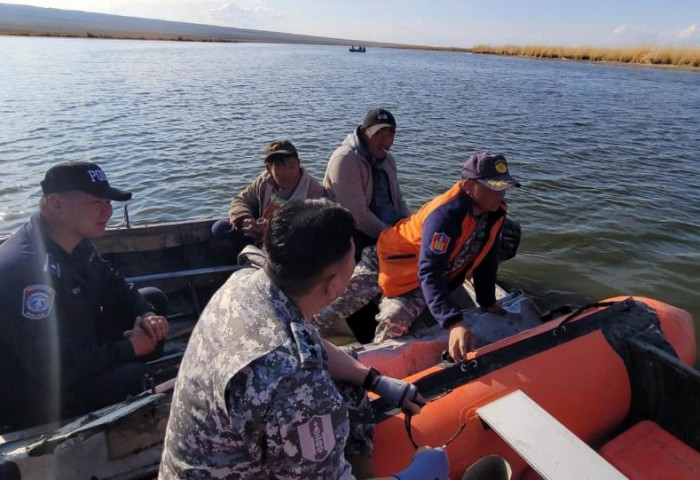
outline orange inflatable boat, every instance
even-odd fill
[[[531,415],[528,405],[539,406],[576,439],[587,445],[593,454],[620,476],[611,478],[700,478],[700,374],[692,368],[697,354],[692,317],[685,311],[652,299],[619,297],[607,300],[555,318],[527,331],[477,350],[473,358],[454,364],[441,364],[407,378],[416,384],[428,401],[420,414],[408,419],[378,399],[373,402],[377,422],[374,460],[378,475],[387,475],[406,467],[415,451],[411,436],[416,445],[445,446],[450,462],[450,478],[459,479],[471,464],[487,455],[499,455],[509,462],[514,479],[548,477],[545,467],[522,453],[527,448],[536,456],[553,446],[543,422],[541,433],[536,422],[530,430],[513,428],[507,436],[484,420],[486,407],[520,390],[529,401],[509,407],[515,424],[521,415]],[[573,474],[565,478],[596,478],[585,474],[586,466],[568,465]],[[518,436],[532,436],[533,430],[540,439],[518,441]]]

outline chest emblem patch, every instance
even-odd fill
[[[335,445],[335,437],[331,418],[329,414],[318,416],[314,416],[307,422],[297,427],[301,448],[302,456],[308,460],[315,462],[319,462],[325,459],[333,449]]]
[[[55,294],[55,290],[48,286],[44,285],[32,285],[24,288],[23,293],[23,297],[22,314],[25,318],[33,320],[43,319],[48,317],[52,307]]]
[[[447,251],[450,241],[450,237],[444,233],[436,232],[433,236],[431,240],[429,248],[432,253],[439,254],[443,254]]]

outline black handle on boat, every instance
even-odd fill
[[[609,307],[619,302],[597,302],[589,304],[579,307],[572,312],[557,325],[558,326],[551,331],[555,336],[561,333],[566,330],[566,325],[572,321],[576,317],[587,310],[592,308],[605,307]]]
[[[442,362],[449,363],[453,364],[456,363],[454,359],[451,356],[448,350],[443,350],[440,357]]]
[[[545,322],[549,321],[559,316],[573,312],[577,307],[571,304],[565,304],[560,306],[559,306],[547,311],[540,316],[540,321]]]

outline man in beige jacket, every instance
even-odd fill
[[[346,137],[342,145],[334,151],[329,161],[323,182],[331,197],[350,211],[356,222],[355,243],[358,257],[364,247],[375,244],[381,231],[411,214],[403,197],[398,181],[396,163],[389,150],[394,142],[396,123],[394,116],[385,109],[377,108],[369,111],[362,124]]]

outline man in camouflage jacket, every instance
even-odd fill
[[[325,200],[288,202],[275,213],[265,235],[268,260],[264,270],[246,269],[236,272],[212,298],[195,328],[182,363],[175,389],[160,471],[162,479],[185,478],[200,479],[221,478],[354,479],[349,457],[372,455],[373,419],[364,387],[370,388],[386,399],[417,413],[419,397],[415,386],[379,375],[321,339],[314,327],[307,325],[306,320],[345,291],[354,266],[354,249],[351,238],[355,222],[346,210]],[[416,455],[423,467],[446,469],[446,456],[442,450],[436,449]],[[434,457],[423,461],[426,453]]]

